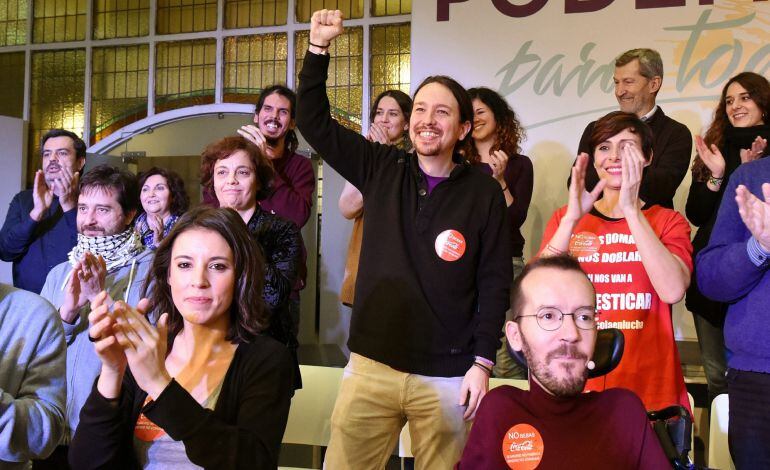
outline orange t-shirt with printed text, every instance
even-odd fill
[[[638,395],[648,410],[658,410],[678,403],[691,411],[682,372],[680,359],[675,342],[670,305],[661,301],[654,289],[640,258],[633,236],[625,219],[608,219],[594,210],[580,220],[571,237],[569,251],[576,257],[592,281],[596,291],[597,310],[599,315],[598,329],[617,328],[623,331],[625,338],[624,354],[617,368],[608,374],[588,381],[585,391],[597,391],[617,387],[629,389]],[[669,251],[681,259],[692,273],[692,246],[690,240],[690,226],[683,216],[676,211],[658,206],[652,206],[642,211],[654,232]],[[556,211],[546,226],[541,251],[552,237],[566,211],[566,206]]]

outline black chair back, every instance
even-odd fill
[[[624,347],[624,336],[621,330],[612,328],[611,329],[598,330],[596,344],[592,360],[595,365],[594,369],[589,370],[588,377],[593,378],[603,376],[615,369],[622,358]],[[511,347],[509,342],[507,346],[509,354],[517,363],[523,367],[527,367],[526,359],[522,351],[515,351]]]

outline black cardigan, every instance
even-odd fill
[[[214,411],[205,409],[183,388],[173,380],[155,401],[143,407],[147,394],[139,388],[130,372],[126,371],[118,403],[104,398],[98,391],[95,383],[92,392],[81,411],[79,425],[70,446],[69,461],[72,468],[81,469],[103,468],[107,469],[133,469],[138,467],[133,447],[133,432],[140,412],[164,430],[172,439],[183,441],[190,462],[208,469],[276,469],[281,442],[287,421],[292,392],[293,362],[287,348],[269,337],[259,336],[251,343],[243,343],[238,346],[227,372]]]
[[[297,124],[302,134],[327,163],[362,192],[366,215],[348,346],[352,351],[402,371],[421,375],[451,377],[463,376],[471,366],[475,355],[494,360],[506,311],[512,274],[510,247],[510,228],[505,201],[499,184],[491,177],[472,167],[459,155],[455,154],[456,165],[447,179],[441,182],[429,193],[416,155],[391,146],[370,142],[356,132],[345,128],[332,119],[325,86],[329,57],[308,52],[305,57],[298,91]],[[460,232],[465,240],[465,252],[455,261],[446,261],[438,256],[435,246],[439,235],[448,230]]]
[[[770,125],[761,125],[747,128],[736,128],[731,126],[726,129],[724,142],[720,149],[725,160],[725,169],[724,180],[719,190],[715,192],[708,189],[707,182],[693,179],[689,191],[685,209],[686,216],[691,223],[699,228],[693,239],[693,259],[707,245],[716,220],[717,213],[731,174],[741,165],[740,154],[740,149],[749,149],[752,143],[757,136],[770,140]],[[721,327],[726,314],[727,305],[719,302],[712,301],[701,294],[697,285],[697,277],[694,271],[692,280],[686,296],[686,306],[692,312],[710,321],[713,325]]]

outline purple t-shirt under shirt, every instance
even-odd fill
[[[447,177],[437,177],[431,176],[427,174],[424,172],[422,172],[426,179],[427,185],[427,191],[429,195],[435,187],[441,182],[447,179]]]

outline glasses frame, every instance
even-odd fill
[[[576,327],[581,330],[588,331],[596,329],[597,325],[597,320],[599,316],[599,312],[595,308],[581,307],[572,312],[566,313],[555,307],[541,307],[535,314],[525,315],[520,315],[515,319],[517,320],[521,318],[531,317],[535,317],[537,325],[545,331],[557,331],[562,327],[565,316],[572,316]],[[553,310],[559,313],[559,323],[557,327],[550,329],[545,327],[541,324],[539,315],[542,311],[547,309],[548,310]],[[594,324],[592,327],[586,328],[579,326],[575,318],[576,313],[583,313],[586,311],[592,311],[594,314]]]

